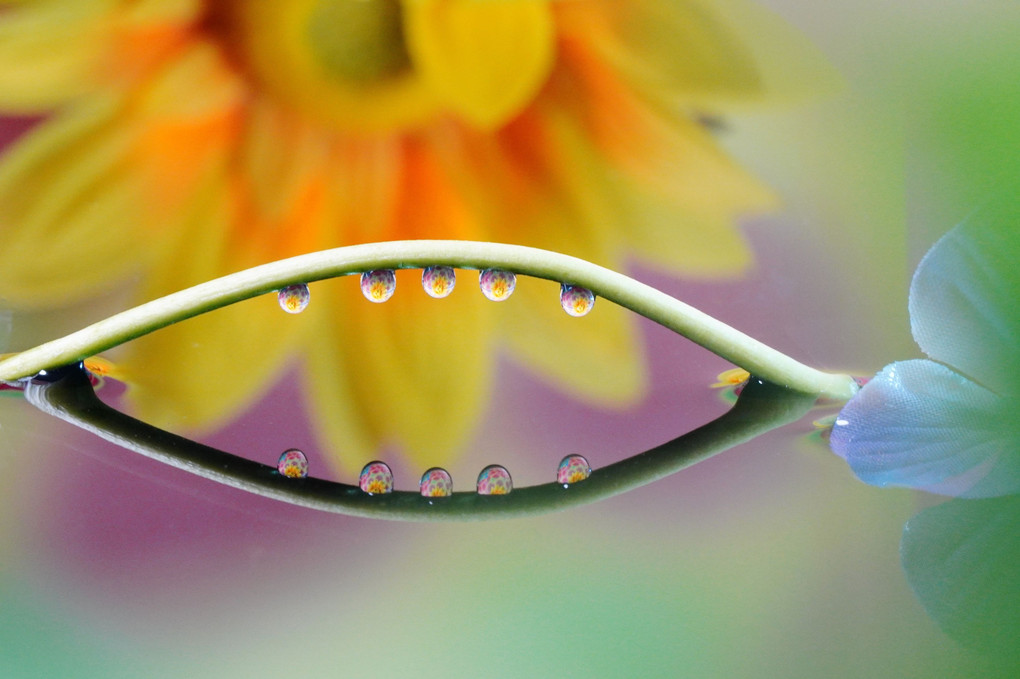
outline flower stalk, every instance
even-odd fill
[[[429,266],[447,266],[463,269],[502,268],[519,274],[586,287],[597,295],[675,331],[759,378],[794,391],[838,401],[848,400],[858,389],[850,375],[829,373],[807,366],[667,294],[620,273],[574,257],[532,247],[484,242],[440,240],[413,240],[384,242],[341,247],[284,259],[218,278],[143,304],[110,317],[71,334],[21,352],[0,361],[0,381],[14,381],[84,359],[161,328],[228,305],[294,285],[379,269],[423,268]]]

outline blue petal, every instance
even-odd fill
[[[1001,202],[983,209],[941,238],[921,261],[912,281],[909,300],[909,308],[914,338],[925,353],[937,360],[950,365],[997,393],[1020,395],[1020,304],[1020,209],[1013,203]]]
[[[905,486],[942,494],[966,497],[990,497],[1020,492],[1020,425],[1015,421],[1016,399],[998,396],[940,364],[926,360],[911,360],[888,365],[844,406],[837,419],[830,438],[832,450],[846,459],[854,473],[863,481],[880,486]]]
[[[906,523],[901,541],[901,561],[911,587],[928,613],[946,633],[968,646],[1003,655],[1005,660],[1020,661],[1020,582],[1017,578],[1017,569],[1020,562],[1020,495],[986,500],[955,500],[922,512]]]

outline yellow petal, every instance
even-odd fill
[[[203,10],[203,0],[136,0],[119,7],[119,15],[125,25],[142,27],[160,23],[173,22],[183,22],[195,19]]]
[[[457,455],[487,403],[492,371],[493,318],[467,276],[462,274],[452,295],[444,300],[429,299],[421,287],[419,270],[398,271],[395,296],[381,305],[370,302],[361,295],[356,276],[334,282],[332,291],[324,294],[330,311],[310,349],[309,378],[316,417],[344,469],[355,471],[377,454],[381,443],[397,444],[416,463],[427,466],[447,463]]]
[[[127,161],[133,131],[121,121],[120,103],[112,98],[98,98],[76,107],[33,130],[5,155],[0,166],[0,263],[0,293],[12,307],[37,307],[71,302],[105,288],[147,259],[145,240],[131,217],[140,214],[138,180]]]
[[[795,93],[818,93],[830,89],[835,77],[820,53],[807,39],[767,10],[744,0],[689,0],[681,3],[664,0],[631,0],[625,3],[612,0],[595,0],[583,3],[557,3],[556,8],[560,30],[568,44],[583,43],[649,99],[675,111],[677,106],[711,112],[737,104],[784,98]]]
[[[41,112],[72,99],[94,86],[97,65],[102,61],[110,35],[110,26],[103,20],[111,2],[29,3],[0,12],[0,107],[9,112],[27,113]]]
[[[43,306],[67,303],[98,292],[146,265],[183,203],[188,200],[232,135],[232,115],[240,93],[235,81],[227,76],[210,48],[200,46],[186,52],[152,77],[145,86],[127,95],[93,95],[27,134],[3,159],[0,169],[0,218],[7,227],[0,232],[0,292],[15,306]]]
[[[470,141],[471,166],[460,173],[467,194],[479,200],[478,211],[489,218],[494,240],[523,243],[584,258],[611,267],[619,268],[619,260],[613,255],[627,239],[627,233],[612,201],[611,183],[599,158],[585,147],[579,131],[558,114],[550,114],[538,121],[533,113],[501,134],[498,144],[475,136]],[[598,301],[590,314],[582,318],[570,318],[560,307],[558,285],[522,278],[514,295],[497,309],[501,336],[509,343],[516,356],[542,376],[582,398],[615,405],[634,403],[644,390],[646,379],[635,322],[630,313],[612,304]]]
[[[157,215],[172,213],[191,197],[197,185],[206,179],[211,167],[216,165],[225,147],[233,145],[241,132],[242,111],[246,94],[243,85],[224,63],[222,55],[209,44],[198,43],[185,47],[131,91],[130,114],[139,131],[133,143],[131,160],[144,187],[148,211],[141,226],[151,229]]]
[[[470,272],[460,272],[453,295],[440,301],[428,297],[422,288],[420,270],[398,271],[395,296],[379,305],[363,298],[356,277],[323,284],[329,311],[316,335],[326,339],[309,346],[309,379],[318,421],[345,469],[355,472],[387,443],[399,445],[415,462],[427,466],[449,462],[459,451],[486,404],[491,379],[494,309],[478,292]],[[361,240],[405,238],[476,238],[479,226],[425,143],[407,139],[401,146],[373,143],[345,149],[344,159],[357,161],[343,164],[336,173],[336,221],[348,236]],[[372,191],[357,195],[367,172],[373,179]]]
[[[748,172],[739,166],[722,151],[710,134],[699,125],[686,119],[661,117],[651,110],[637,108],[632,111],[634,124],[629,135],[631,148],[627,148],[627,131],[619,124],[623,121],[607,121],[602,129],[603,139],[619,165],[628,172],[635,182],[669,200],[686,211],[698,216],[742,214],[776,209],[778,202],[776,196]]]
[[[163,121],[190,122],[221,114],[225,111],[231,111],[241,103],[246,93],[245,88],[233,71],[226,63],[220,50],[208,43],[195,43],[182,48],[142,85],[135,88],[134,97],[135,114],[141,117]]]
[[[757,93],[740,94],[725,99],[737,103],[747,103],[759,108],[761,104],[786,104],[831,94],[843,86],[842,78],[823,53],[807,36],[760,3],[743,0],[711,0],[711,8],[731,33],[734,42],[745,45],[759,77],[760,86]]]
[[[318,285],[314,292],[317,305],[320,299],[330,308],[328,316],[318,319],[313,335],[314,339],[306,347],[304,357],[304,382],[307,386],[309,396],[308,405],[318,433],[323,439],[337,468],[351,474],[356,473],[359,465],[376,457],[383,435],[375,424],[370,422],[366,412],[370,403],[364,400],[364,385],[358,385],[352,370],[351,348],[346,341],[346,334],[355,330],[343,324],[340,315],[343,305],[336,302],[339,292]],[[330,341],[323,341],[323,337],[330,337]]]
[[[0,108],[19,113],[43,112],[87,93],[118,83],[121,76],[136,72],[160,56],[167,45],[178,39],[199,10],[198,0],[146,0],[125,5],[111,0],[96,0],[91,2],[29,2],[0,14]]]
[[[280,372],[287,357],[293,355],[297,340],[312,327],[308,319],[282,312],[274,295],[267,295],[199,316],[130,342],[119,362],[133,379],[127,394],[131,407],[144,421],[179,431],[200,431],[222,424],[259,398]],[[191,212],[178,229],[176,241],[160,255],[160,267],[153,272],[143,297],[153,298],[254,264],[251,255],[231,241],[233,213],[227,188],[222,182],[210,184],[196,198]]]
[[[643,265],[651,265],[673,275],[677,272],[701,279],[729,279],[746,272],[752,261],[752,254],[731,215],[703,216],[684,211],[674,204],[636,189],[620,190],[617,195],[623,213],[628,215],[628,227],[623,245],[631,252],[638,256]]]
[[[325,172],[323,166],[327,149],[315,131],[277,107],[256,100],[249,106],[245,130],[239,141],[245,177],[257,215],[274,220],[279,219],[293,208],[300,199],[309,181]]]
[[[665,110],[647,101],[584,44],[564,46],[563,59],[568,75],[559,75],[550,88],[550,100],[569,112],[571,120],[587,129],[586,135],[613,164],[628,174],[632,180],[664,196],[685,210],[701,216],[745,212],[774,206],[775,200],[769,191],[725,155],[708,132],[685,113]]]
[[[595,0],[589,3],[559,3],[557,7],[561,30],[567,40],[581,42],[588,45],[605,61],[631,82],[645,84],[662,95],[683,97],[685,101],[753,92],[759,88],[759,77],[745,47],[737,42],[711,9],[696,0],[688,2],[667,2],[663,0],[631,0],[625,3]]]
[[[554,59],[554,24],[547,0],[484,1],[474,0],[407,0],[405,29],[412,62],[427,84],[453,110],[475,125],[487,129],[497,127],[518,113],[535,95],[546,79]]]
[[[635,319],[631,313],[607,301],[597,299],[594,307],[585,317],[573,318],[563,311],[559,303],[560,284],[522,278],[500,317],[500,336],[507,342],[515,357],[544,380],[577,398],[605,406],[619,407],[633,405],[646,391],[647,377],[641,356],[642,349]]]

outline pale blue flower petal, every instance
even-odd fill
[[[863,481],[880,486],[905,486],[942,494],[966,497],[990,497],[1020,492],[1020,451],[1016,450],[1020,430],[1015,413],[1017,399],[1000,397],[942,365],[929,360],[909,360],[889,365],[866,385],[840,412],[830,438],[830,445],[835,452],[846,459],[854,473]]]
[[[932,358],[948,364],[997,393],[1020,395],[1020,302],[1020,210],[1006,202],[984,208],[940,239],[920,263],[911,284],[909,306],[913,335],[921,349]]]
[[[947,634],[968,646],[996,654],[1014,663],[1020,661],[1020,589],[1017,585],[1018,565],[1020,561],[1020,495],[984,500],[955,500],[921,512],[906,524],[901,541],[901,561],[910,585],[926,610]]]

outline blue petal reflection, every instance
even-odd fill
[[[1020,660],[1020,589],[1017,585],[1017,569],[1020,562],[1020,496],[982,500],[954,500],[920,513],[906,524],[901,541],[901,560],[909,583],[928,613],[946,633],[966,645],[984,652],[999,655],[1012,665]]]

